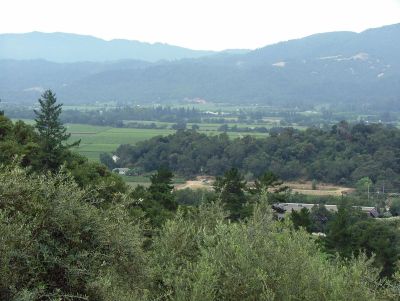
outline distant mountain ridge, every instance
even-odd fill
[[[96,62],[110,61],[132,59],[153,62],[161,60],[175,60],[185,58],[195,58],[207,55],[211,55],[215,53],[214,51],[205,51],[188,49],[182,47],[159,43],[152,44],[133,40],[116,39],[108,41],[91,36],[57,32],[53,33],[31,32],[32,33],[14,34],[0,34],[0,59],[14,59],[21,60],[42,59],[60,63],[79,62],[83,61]]]
[[[215,102],[293,106],[300,104],[314,105],[319,104],[343,104],[349,107],[371,106],[400,109],[400,38],[400,23],[364,31],[363,33],[339,32],[318,34],[303,38],[279,43],[248,52],[222,52],[197,58],[188,58],[172,61],[161,61],[154,63],[135,61],[60,64],[38,61],[0,60],[0,98],[9,101],[29,101],[36,100],[41,89],[50,88],[55,90],[63,102],[86,102],[115,100],[145,103],[168,103],[197,98]]]

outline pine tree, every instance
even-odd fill
[[[151,183],[150,188],[149,186],[149,191],[153,200],[157,202],[165,208],[165,209],[173,211],[177,209],[177,204],[172,193],[174,186],[172,185],[173,173],[169,169],[165,167],[161,167],[155,174],[150,177]]]
[[[65,128],[60,120],[60,115],[62,111],[62,104],[56,104],[57,101],[56,96],[51,90],[46,90],[39,99],[40,109],[39,111],[34,111],[37,116],[35,120],[36,124],[35,127],[38,131],[41,142],[41,160],[43,169],[54,170],[58,168],[63,162],[65,154],[67,149],[73,146],[77,146],[80,142],[80,140],[70,145],[66,144],[66,141],[70,138],[70,134],[67,134],[67,129]]]
[[[311,222],[310,212],[307,208],[303,207],[299,212],[296,211],[292,211],[290,217],[292,221],[295,228],[296,229],[300,229],[298,228],[303,227],[306,231],[311,232],[312,220]]]
[[[236,168],[232,168],[225,173],[223,177],[217,177],[214,185],[214,189],[223,203],[225,204],[226,208],[230,213],[229,217],[233,220],[237,220],[244,217],[248,214],[248,208],[243,207],[247,201],[245,191],[247,188],[247,184],[244,178]]]

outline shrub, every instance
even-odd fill
[[[28,175],[26,170],[17,167],[3,168],[0,173],[0,300],[76,300],[80,297],[84,300],[136,300],[145,295],[144,285],[146,277],[146,256],[141,249],[143,238],[139,224],[131,220],[127,214],[123,203],[112,204],[105,210],[92,205],[96,202],[91,195],[96,192],[83,190],[73,181],[72,177],[62,172],[54,175]]]
[[[232,223],[226,219],[226,214],[218,204],[203,205],[198,209],[187,212],[179,211],[175,218],[167,222],[156,239],[151,257],[153,269],[152,274],[153,281],[156,285],[152,289],[153,297],[168,300],[377,300],[378,273],[364,257],[343,262],[338,259],[331,261],[319,249],[313,238],[303,230],[293,231],[290,225],[274,221],[268,207],[264,205],[256,205],[253,217],[246,222]]]

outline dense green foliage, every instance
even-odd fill
[[[400,152],[400,130],[395,128],[378,124],[361,124],[350,125],[344,121],[327,130],[312,128],[302,131],[289,128],[277,134],[273,134],[263,139],[258,139],[248,136],[232,140],[227,135],[209,136],[192,131],[179,131],[175,134],[164,137],[157,137],[138,143],[134,146],[128,145],[121,145],[115,153],[121,158],[118,163],[122,166],[136,166],[141,167],[146,171],[156,170],[159,166],[166,165],[175,172],[185,175],[205,174],[212,175],[220,175],[233,167],[257,177],[266,171],[270,170],[284,179],[297,179],[301,178],[341,184],[354,184],[361,178],[368,177],[372,180],[371,191],[381,190],[384,184],[386,191],[390,190],[400,185]]]
[[[232,168],[232,169],[226,172],[223,177],[217,177],[214,186],[215,191],[220,199],[223,201],[227,209],[231,213],[229,218],[235,220],[246,217],[248,213],[245,206],[247,199],[245,194],[246,186],[246,182],[243,177],[236,168]]]
[[[54,93],[50,90],[48,90],[43,93],[42,98],[39,99],[40,111],[35,111],[36,116],[35,123],[35,127],[38,132],[40,144],[43,156],[40,158],[41,164],[45,170],[55,170],[59,168],[67,149],[72,146],[80,145],[78,141],[72,144],[74,145],[66,146],[65,144],[72,134],[67,134],[67,129],[61,124],[60,117],[62,104],[56,104],[57,100]]]
[[[69,123],[77,123],[99,125],[108,125],[120,127],[126,126],[129,127],[134,127],[134,124],[124,124],[124,120],[150,121],[173,122],[184,121],[194,123],[200,121],[203,114],[198,110],[194,109],[176,108],[158,106],[154,107],[135,107],[123,106],[123,107],[108,109],[83,111],[75,110],[69,110],[65,111],[62,117],[63,121]]]
[[[390,300],[397,300],[400,290],[400,275],[396,271],[396,262],[399,258],[399,237],[395,226],[370,219],[350,207],[340,207],[338,214],[330,214],[321,206],[291,216],[292,220],[276,221],[268,204],[291,197],[279,178],[270,172],[264,173],[251,185],[246,182],[238,168],[231,168],[215,181],[214,192],[173,192],[173,173],[164,166],[152,175],[150,187],[138,186],[132,191],[103,165],[90,163],[63,144],[63,128],[55,113],[52,117],[61,135],[53,141],[61,149],[53,158],[54,165],[43,165],[41,159],[55,150],[45,147],[41,140],[42,133],[21,122],[13,123],[0,113],[0,299],[14,301],[79,300],[101,301],[160,300]],[[181,137],[182,143],[192,136],[201,138],[205,146],[219,148],[222,143],[233,152],[235,146],[247,143],[250,151],[255,141],[248,137],[232,142],[225,135],[210,137],[192,132],[181,131],[165,140]],[[327,236],[318,245],[315,238],[304,230],[325,232]],[[377,132],[392,130],[378,127]],[[284,133],[271,137],[279,140]],[[360,193],[365,189],[360,181]]]
[[[302,227],[309,232],[311,232],[311,229],[312,225],[310,213],[308,209],[304,208],[303,208],[298,212],[296,211],[292,211],[290,215],[290,217],[292,221],[295,228],[296,229],[300,229],[298,228]]]
[[[102,195],[101,187],[88,190],[80,189],[71,177],[62,172],[54,175],[31,175],[25,170],[16,167],[6,168],[1,167],[0,175],[0,300],[79,300],[79,297],[91,300],[111,300],[132,292],[146,278],[144,266],[146,258],[141,247],[143,238],[139,224],[129,217],[124,207],[124,197],[120,195],[113,198],[112,205],[107,206],[107,211],[100,208],[105,200]],[[140,289],[135,293],[139,298]]]
[[[216,199],[215,192],[216,191],[211,191],[204,188],[194,189],[187,188],[183,189],[177,190],[174,191],[174,195],[176,202],[180,205],[186,205],[197,206],[203,203],[206,203]]]
[[[44,120],[39,123],[39,127],[43,128],[42,132],[36,131],[34,127],[26,124],[21,121],[14,123],[4,115],[0,115],[0,164],[8,165],[17,160],[24,167],[29,167],[32,173],[39,172],[56,171],[62,165],[72,174],[74,178],[81,187],[95,185],[101,185],[104,192],[104,196],[112,197],[113,194],[126,191],[126,186],[121,178],[112,173],[103,165],[96,163],[91,163],[85,158],[71,151],[64,141],[66,135],[62,125],[57,118],[49,116],[49,120]],[[48,127],[45,123],[50,121],[56,126],[52,128],[55,132],[49,136],[49,140],[45,137]]]
[[[21,121],[14,123],[3,115],[0,115],[0,163],[10,163],[13,159],[14,156],[18,155],[22,156],[22,164],[28,166],[38,166],[38,160],[37,153],[39,150],[39,139],[32,126],[27,125]]]
[[[292,231],[285,225],[279,222],[274,222],[270,213],[264,205],[257,205],[252,218],[246,223],[227,223],[218,207],[212,205],[201,207],[193,213],[186,214],[179,212],[175,219],[166,223],[154,245],[155,266],[162,266],[156,270],[156,276],[160,283],[159,288],[174,300],[320,300],[373,300],[380,297],[385,298],[379,293],[372,293],[369,280],[374,269],[361,258],[357,261],[351,260],[346,264],[336,261],[329,263],[308,234],[302,231]]]
[[[390,213],[394,216],[399,216],[400,214],[400,199],[397,199],[393,200],[390,206]]]
[[[349,202],[344,202],[338,206],[338,211],[334,213],[328,211],[323,205],[315,206],[310,210],[303,208],[299,212],[294,211],[290,213],[290,217],[296,230],[301,227],[310,232],[323,233],[327,235],[321,237],[321,241],[324,247],[325,251],[333,255],[337,253],[344,258],[350,258],[355,255],[356,256],[364,252],[369,257],[374,256],[374,265],[381,270],[381,276],[392,276],[400,259],[400,235],[396,226],[381,220],[369,218],[367,214],[363,213],[358,209],[350,206]]]
[[[0,298],[4,300],[223,300],[396,300],[396,284],[381,287],[375,269],[362,257],[344,262],[337,259],[331,261],[320,251],[310,235],[303,231],[294,231],[286,224],[274,221],[268,207],[262,204],[256,205],[250,220],[233,223],[226,219],[227,214],[218,203],[202,205],[198,208],[179,210],[175,217],[165,222],[158,234],[152,237],[152,244],[143,244],[148,239],[142,229],[145,224],[138,214],[131,215],[127,209],[138,204],[123,195],[115,196],[114,201],[106,207],[98,206],[103,202],[101,191],[81,189],[70,176],[63,173],[33,176],[23,169],[12,167],[0,169],[0,264]]]
[[[347,204],[343,204],[338,207],[338,211],[328,224],[327,231],[327,235],[324,241],[327,251],[333,253],[337,252],[342,256],[348,258],[361,252],[366,252],[367,256],[375,255],[375,262],[382,270],[380,275],[387,276],[393,275],[396,265],[400,259],[400,235],[397,229],[391,225],[381,221],[367,218],[365,214],[356,209],[351,207]]]

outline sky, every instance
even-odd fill
[[[253,49],[278,42],[310,35],[315,33],[346,30],[359,32],[366,29],[400,22],[400,0],[277,0],[273,1],[263,0],[115,0],[0,0],[0,33],[19,33],[35,31],[50,32],[64,32],[91,35],[108,40],[118,38],[151,42],[160,42],[195,49],[212,50],[235,49],[242,48]]]

